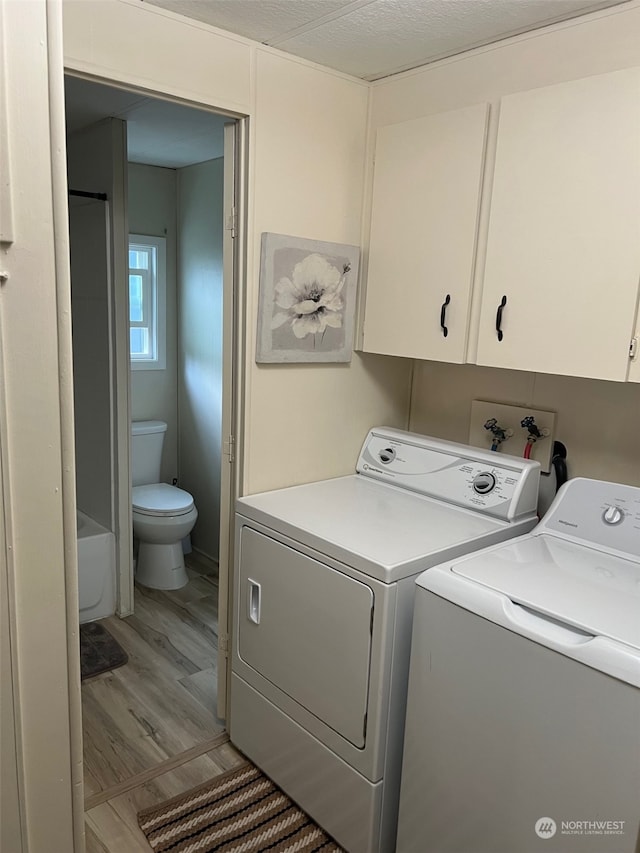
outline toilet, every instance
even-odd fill
[[[135,577],[137,582],[147,587],[158,589],[178,589],[188,582],[181,541],[191,532],[198,516],[193,497],[186,491],[171,485],[159,482],[162,451],[167,424],[161,421],[132,421],[132,513],[134,537],[139,543]]]

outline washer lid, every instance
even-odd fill
[[[132,487],[132,503],[134,511],[151,516],[170,516],[187,514],[194,506],[193,497],[187,492],[177,487],[163,483]]]
[[[452,572],[505,595],[513,602],[567,624],[572,625],[591,635],[607,637],[640,649],[640,563],[618,557],[609,553],[547,535],[532,535],[463,559],[450,566]],[[428,573],[417,582],[429,590],[430,584]]]

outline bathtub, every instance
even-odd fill
[[[78,562],[80,623],[101,619],[114,614],[116,601],[115,564],[115,535],[79,510],[77,514],[78,544]]]

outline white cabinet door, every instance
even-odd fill
[[[363,346],[364,351],[461,363],[465,356],[488,111],[488,104],[475,106],[383,127],[377,131]]]
[[[640,69],[630,69],[507,96],[501,103],[477,355],[477,364],[508,368],[625,381],[629,368],[629,347],[634,328],[640,266]]]

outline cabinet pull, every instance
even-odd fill
[[[443,336],[446,338],[448,334],[448,329],[445,323],[446,311],[447,307],[450,303],[451,299],[450,294],[447,294],[444,302],[441,307],[440,320],[440,324],[442,331]]]
[[[501,328],[503,308],[507,305],[507,298],[505,294],[503,296],[497,310],[496,319],[496,329],[498,341],[502,342],[504,334]]]

